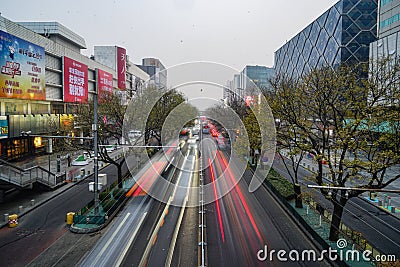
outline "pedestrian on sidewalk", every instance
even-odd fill
[[[68,167],[72,166],[71,165],[71,158],[70,154],[67,155]]]

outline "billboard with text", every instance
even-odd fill
[[[126,89],[126,49],[119,47],[117,47],[117,68],[118,88],[120,89]]]
[[[64,56],[63,58],[64,72],[64,102],[77,103],[88,103],[88,66],[82,63]]]
[[[99,102],[103,99],[101,98],[108,94],[112,94],[113,90],[113,76],[112,74],[100,69],[97,69],[98,77],[97,76],[98,88],[98,98]]]
[[[45,83],[45,52],[43,47],[34,44],[5,32],[0,31],[0,65],[1,69],[0,76],[0,97],[37,100],[46,100]]]

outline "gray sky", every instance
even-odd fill
[[[2,16],[13,21],[57,21],[83,37],[86,41],[87,49],[81,52],[88,56],[92,54],[94,45],[118,45],[126,48],[131,60],[135,63],[141,63],[141,59],[145,57],[155,57],[160,59],[166,67],[186,62],[203,60],[221,63],[240,70],[246,65],[260,65],[273,66],[274,52],[288,40],[337,2],[337,0],[154,0],[115,0],[111,1],[87,0],[71,0],[65,1],[43,0],[30,1],[14,0],[3,2],[0,8]]]

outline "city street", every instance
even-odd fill
[[[400,267],[400,0],[236,1],[179,0],[167,1],[38,1],[14,0],[3,1],[0,16],[0,267],[108,267],[211,266],[224,267],[281,266]]]

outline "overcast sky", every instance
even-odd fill
[[[337,0],[135,0],[113,0],[109,1],[89,0],[71,0],[65,1],[43,0],[30,1],[15,0],[2,2],[0,9],[2,16],[13,21],[57,21],[83,37],[86,41],[87,49],[81,52],[89,57],[93,52],[93,45],[116,45],[126,48],[131,61],[140,64],[143,57],[152,57],[159,58],[166,67],[190,61],[210,61],[225,64],[241,71],[245,65],[258,65],[273,66],[275,51],[324,12],[337,2]]]

